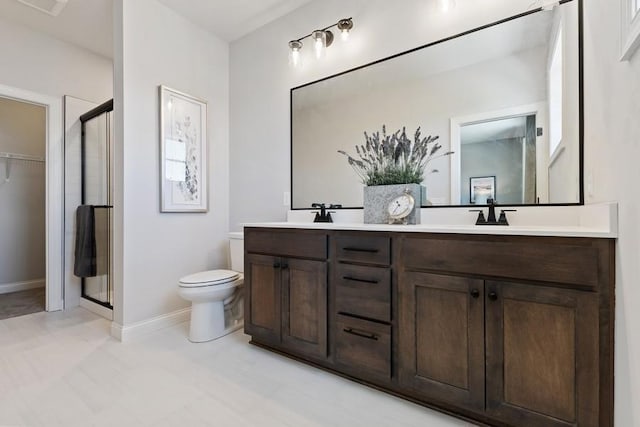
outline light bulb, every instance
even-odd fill
[[[341,34],[341,38],[344,42],[348,40],[350,31],[353,27],[353,22],[351,18],[346,18],[348,19],[341,19],[337,24],[337,28],[340,30]]]
[[[301,55],[300,51],[302,47],[302,43],[298,40],[294,40],[289,43],[290,50],[289,57],[289,62],[291,66],[296,67],[300,66],[301,60]]]
[[[317,58],[322,58],[326,44],[326,35],[324,31],[317,30],[312,33],[312,37],[314,41],[314,47],[315,53]]]

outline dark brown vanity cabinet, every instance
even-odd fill
[[[260,343],[277,347],[298,354],[321,360],[327,358],[327,237],[325,233],[313,233],[278,231],[246,230],[245,235],[245,283],[247,295],[245,299],[245,331]]]
[[[399,354],[398,363],[399,381],[402,387],[421,398],[448,403],[474,409],[484,409],[484,354],[485,350],[484,313],[484,284],[482,280],[462,277],[438,275],[419,272],[403,272],[400,277],[399,298]]]
[[[332,315],[333,322],[334,360],[336,368],[360,378],[378,383],[388,383],[391,378],[392,367],[391,304],[391,239],[389,235],[371,233],[367,234],[344,232],[333,236],[331,240],[331,257],[333,273],[330,286],[333,310]]]
[[[590,292],[550,287],[533,286],[514,283],[487,281],[485,300],[486,326],[486,412],[492,416],[515,425],[558,426],[600,426],[598,416],[598,347],[598,296]]]
[[[567,238],[476,236],[405,236],[400,246],[401,270],[399,276],[398,368],[400,385],[409,393],[434,403],[478,413],[489,420],[515,426],[612,426],[612,371],[613,303],[613,242],[608,240]]]
[[[246,262],[245,283],[247,287],[245,329],[252,337],[252,341],[384,390],[479,423],[503,426],[613,426],[613,331],[614,241],[610,239],[411,233],[248,229],[245,233]]]

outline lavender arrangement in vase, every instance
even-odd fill
[[[439,136],[422,136],[419,126],[415,132],[412,141],[407,135],[405,127],[391,134],[387,134],[386,126],[382,125],[382,132],[376,132],[370,135],[365,132],[365,144],[355,146],[356,152],[355,157],[342,150],[337,151],[346,157],[349,164],[354,170],[364,185],[364,215],[365,223],[387,223],[386,204],[404,190],[409,189],[416,201],[418,207],[422,204],[421,195],[421,185],[426,175],[439,172],[437,169],[428,170],[428,166],[433,160],[453,154],[452,151],[441,152],[443,146],[438,142]],[[408,223],[419,223],[419,214],[414,213]]]

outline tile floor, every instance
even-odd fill
[[[187,342],[187,323],[152,333],[131,343],[120,343],[109,336],[110,323],[78,307],[65,312],[34,314],[0,321],[0,426],[181,426],[296,426],[342,426],[445,427],[470,425],[460,421],[271,353],[248,344],[248,338],[240,331],[210,343],[194,344]]]

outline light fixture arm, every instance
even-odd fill
[[[324,32],[326,39],[326,47],[330,46],[334,38],[333,33],[329,30],[334,27],[335,27],[342,31],[344,29],[350,31],[353,27],[353,21],[352,16],[348,18],[342,19],[335,23],[326,27],[314,31],[297,39],[291,40],[290,44],[291,43],[296,42],[302,42],[302,40],[312,37],[316,32]]]

